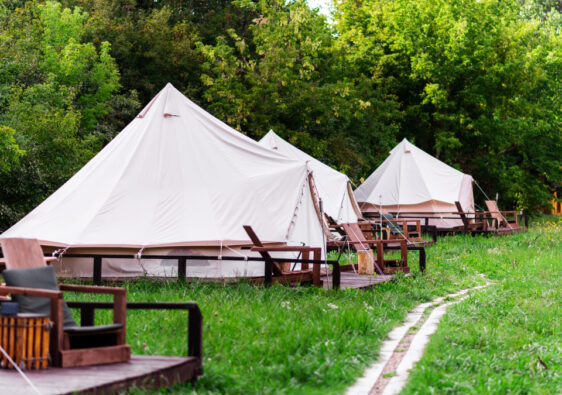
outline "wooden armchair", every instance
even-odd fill
[[[363,231],[358,223],[348,223],[339,225],[346,236],[346,240],[328,242],[330,247],[350,247],[363,256],[369,257],[373,264],[374,270],[377,274],[391,274],[397,271],[401,271],[405,273],[409,273],[407,245],[405,240],[379,240],[367,239]],[[401,259],[385,259],[384,254],[385,246],[389,244],[399,244]],[[373,246],[376,253],[376,257],[373,251]],[[344,265],[341,270],[347,269]]]
[[[62,285],[58,286],[54,269],[43,256],[42,250],[36,239],[13,239],[2,239],[2,249],[7,269],[2,272],[6,285],[0,288],[0,296],[12,295],[14,301],[19,303],[19,313],[30,313],[50,316],[54,325],[50,337],[50,347],[53,366],[62,367],[81,366],[128,361],[130,357],[130,346],[125,344],[126,332],[126,289],[115,288],[73,285]],[[64,300],[62,291],[107,294],[113,295],[114,324],[97,326],[77,326]]]
[[[7,285],[0,288],[0,295],[12,295],[15,302],[19,303],[19,313],[31,313],[49,316],[53,324],[50,339],[50,350],[53,366],[60,367],[68,367],[92,365],[126,361],[130,360],[130,346],[125,344],[126,332],[126,289],[116,288],[70,285],[63,285],[57,286],[54,268],[49,266],[35,268],[19,269],[8,269],[2,273]],[[110,294],[114,296],[113,307],[114,313],[113,324],[108,325],[80,327],[75,322],[64,300],[62,291]]]
[[[487,207],[488,211],[483,213],[483,214],[491,217],[494,221],[494,227],[497,232],[502,233],[511,233],[525,230],[525,227],[521,227],[518,223],[517,211],[500,211],[496,201],[487,200],[485,203]]]
[[[302,256],[302,260],[309,260],[311,256],[315,260],[321,260],[321,248],[305,246],[289,246],[285,245],[275,246],[264,246],[259,238],[254,231],[251,226],[245,225],[243,227],[254,245],[250,250],[259,252],[265,262],[265,272],[264,281],[269,284],[271,281],[284,282],[304,282],[311,281],[315,286],[322,287],[320,265],[315,265],[310,269],[308,263],[301,263],[301,270],[291,270],[290,263],[285,261],[281,258],[275,258],[270,255],[270,252],[299,252]]]
[[[467,217],[466,212],[464,212],[460,202],[456,201],[455,200],[455,204],[458,211],[458,214],[464,225],[450,230],[455,231],[463,231],[475,233],[486,233],[493,232],[493,229],[489,229],[487,222],[484,219],[480,218],[476,220],[472,220]]]

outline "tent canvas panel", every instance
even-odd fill
[[[286,157],[308,163],[313,174],[315,183],[319,196],[322,200],[324,212],[338,223],[350,223],[357,222],[360,211],[354,199],[349,196],[350,190],[350,179],[345,175],[330,167],[299,149],[283,139],[272,130],[271,130],[258,142],[263,146],[280,153]]]

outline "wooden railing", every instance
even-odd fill
[[[92,282],[97,285],[102,284],[102,263],[103,259],[152,259],[173,260],[177,260],[177,276],[178,280],[187,280],[187,260],[206,260],[236,262],[264,262],[264,285],[268,286],[273,283],[272,271],[273,261],[277,261],[281,260],[284,262],[299,263],[302,265],[308,264],[316,266],[320,269],[320,265],[326,264],[332,266],[332,287],[337,290],[340,285],[340,269],[338,261],[332,260],[311,259],[289,258],[273,258],[270,260],[263,257],[216,256],[214,255],[144,255],[140,258],[134,254],[86,254],[74,253],[70,254],[64,254],[64,258],[91,258],[93,266]]]

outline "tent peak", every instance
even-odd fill
[[[162,90],[163,91],[171,90],[176,92],[181,93],[180,90],[175,87],[172,83],[168,82]]]
[[[162,112],[162,116],[166,118],[179,116],[180,111],[178,107],[178,102],[181,101],[182,93],[170,83],[168,82],[165,86],[149,103],[138,115],[137,118],[145,118],[150,111],[153,106],[157,107],[156,103],[164,102]]]

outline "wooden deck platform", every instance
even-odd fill
[[[391,275],[363,275],[357,274],[352,271],[342,271],[341,276],[340,289],[353,288],[360,288],[364,289],[373,287],[377,285],[391,280],[393,276]],[[331,275],[328,279],[324,274],[322,277],[324,289],[331,287],[332,282]]]
[[[196,368],[196,358],[188,357],[148,356],[134,355],[130,362],[77,368],[50,368],[39,371],[23,371],[43,395],[62,394],[107,394],[122,391],[133,386],[138,389],[156,389],[172,385],[187,380]],[[19,395],[26,395],[36,393],[16,370],[0,369],[0,386],[2,394]]]

